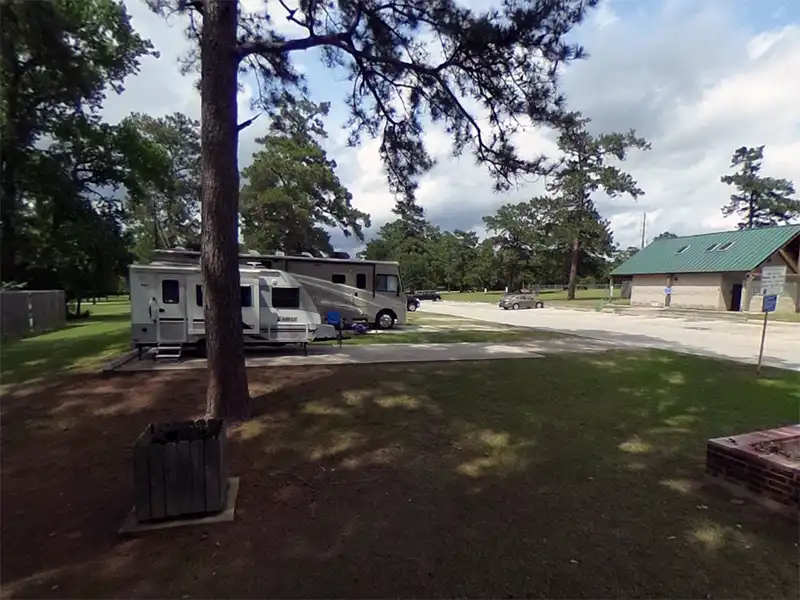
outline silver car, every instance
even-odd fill
[[[543,302],[537,300],[535,294],[518,294],[510,294],[503,297],[498,306],[506,310],[510,309],[514,310],[526,308],[543,308],[544,306]]]

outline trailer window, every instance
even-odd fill
[[[356,287],[359,289],[366,289],[367,287],[367,278],[366,274],[362,273],[358,273],[356,276]]]
[[[162,301],[166,304],[178,304],[180,300],[180,291],[179,282],[176,280],[165,280],[162,280],[161,293],[162,291]]]
[[[253,306],[252,287],[250,286],[240,286],[241,300],[241,308],[249,308]]]
[[[196,285],[196,303],[198,307],[202,307],[203,305],[203,289],[201,285]]]
[[[274,308],[282,309],[300,308],[300,292],[299,288],[278,288],[272,287],[272,304]]]
[[[333,274],[332,277],[332,282],[336,284],[346,284],[346,275],[342,274]]]
[[[376,276],[376,291],[381,292],[399,292],[399,278],[395,275],[386,275],[380,274]]]

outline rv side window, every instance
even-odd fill
[[[399,288],[399,280],[397,275],[384,275],[380,274],[376,276],[376,291],[381,292],[398,292]]]
[[[336,284],[346,284],[346,275],[342,274],[333,274],[332,277],[332,282]]]
[[[367,287],[367,278],[366,274],[362,273],[358,273],[356,276],[356,287],[359,289],[366,289]]]
[[[180,295],[179,282],[176,280],[162,280],[162,301],[166,304],[178,304],[180,300]]]
[[[203,289],[201,285],[196,285],[196,303],[198,307],[202,307],[203,305]]]
[[[300,292],[299,288],[280,288],[272,287],[272,304],[275,309],[285,309],[300,308]]]
[[[250,286],[240,286],[241,296],[241,308],[249,308],[253,306],[252,287]]]

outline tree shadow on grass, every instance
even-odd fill
[[[2,578],[8,596],[95,597],[317,597],[454,596],[559,597],[784,597],[798,590],[796,534],[791,524],[755,506],[732,504],[727,495],[702,487],[705,440],[712,437],[784,424],[796,418],[800,376],[761,380],[739,365],[654,351],[484,362],[249,370],[256,417],[231,429],[232,472],[242,480],[235,522],[201,529],[174,530],[126,541],[114,535],[132,499],[130,449],[137,434],[149,421],[198,416],[202,412],[205,381],[201,372],[150,373],[105,379],[87,378],[74,385],[4,402]]]

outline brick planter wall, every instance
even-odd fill
[[[711,478],[740,488],[762,504],[794,518],[800,517],[800,463],[797,459],[797,447],[800,442],[800,424],[776,429],[722,438],[710,439],[707,444],[706,473]],[[769,447],[773,452],[762,451]]]

